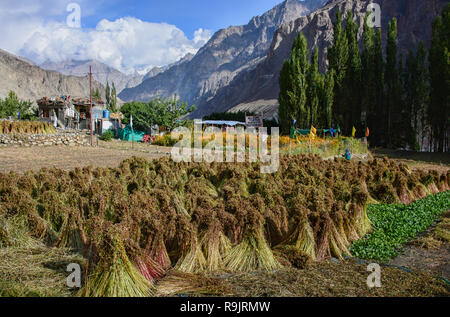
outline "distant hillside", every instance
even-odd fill
[[[95,60],[79,61],[70,60],[58,63],[47,61],[39,66],[47,70],[53,70],[65,75],[84,76],[89,73],[89,67],[92,66],[93,77],[105,86],[107,82],[111,83],[114,82],[118,94],[125,88],[131,88],[140,84],[145,76],[141,75],[127,75],[105,64]],[[151,70],[145,77],[150,78],[158,73],[158,68]]]
[[[53,96],[68,95],[81,97],[85,96],[89,96],[89,76],[80,77],[63,75],[54,71],[48,71],[28,62],[24,59],[16,56],[0,49],[0,98],[5,98],[11,90],[16,92],[20,99],[35,101],[44,96]],[[104,86],[100,83],[94,80],[93,85],[94,89],[98,88],[102,92],[104,92]]]

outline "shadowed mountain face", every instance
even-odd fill
[[[436,16],[441,13],[448,0],[356,0],[331,0],[324,7],[305,17],[301,17],[283,25],[275,33],[269,51],[265,59],[254,68],[240,73],[225,87],[219,90],[213,98],[208,100],[203,99],[199,102],[200,108],[191,116],[198,117],[214,112],[231,111],[264,111],[267,117],[275,115],[278,109],[279,79],[279,74],[284,61],[290,57],[292,44],[299,32],[303,32],[308,41],[310,52],[315,46],[319,47],[320,57],[320,67],[323,72],[327,66],[326,48],[333,42],[333,24],[338,9],[344,12],[351,9],[359,27],[358,37],[361,39],[367,6],[371,2],[380,4],[383,42],[385,43],[387,35],[387,26],[390,20],[395,17],[398,21],[398,38],[399,52],[406,56],[408,49],[416,49],[419,42],[423,40],[428,47],[431,40],[432,22]]]
[[[239,74],[253,69],[266,58],[275,32],[281,25],[306,15],[323,5],[327,0],[307,0],[303,1],[293,0],[287,0],[272,9],[261,16],[255,17],[245,26],[233,26],[216,32],[207,44],[199,50],[195,56],[190,56],[161,73],[144,81],[136,87],[124,90],[118,95],[122,100],[127,101],[135,100],[140,101],[146,101],[157,95],[164,97],[172,96],[176,94],[191,104],[196,104],[201,107],[208,101],[215,97],[218,91],[232,82]]]
[[[89,96],[89,76],[82,77],[68,76],[52,71],[48,71],[28,62],[22,58],[13,55],[0,49],[0,98],[5,98],[11,90],[16,92],[19,98],[35,102],[38,99],[44,96],[55,96],[68,95],[80,97],[85,97]],[[93,85],[94,89],[98,88],[101,92],[105,91],[103,85],[94,80]]]

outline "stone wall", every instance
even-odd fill
[[[21,147],[44,146],[90,146],[90,135],[88,131],[80,130],[59,130],[54,134],[0,134],[0,147]]]

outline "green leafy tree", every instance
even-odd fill
[[[372,145],[386,145],[385,140],[387,139],[385,126],[381,123],[385,122],[387,116],[384,104],[384,89],[385,85],[384,80],[384,74],[385,64],[383,56],[382,40],[381,35],[381,29],[377,29],[375,33],[373,51],[373,91],[374,95],[372,96],[374,107],[371,114],[374,124],[370,127],[373,132]]]
[[[361,65],[362,69],[361,80],[362,89],[361,104],[361,112],[366,115],[363,116],[365,120],[362,123],[364,131],[368,126],[371,130],[376,124],[374,116],[376,110],[375,97],[375,89],[374,82],[375,78],[374,51],[374,29],[367,23],[370,15],[367,13],[363,29],[363,50],[361,53]]]
[[[292,49],[291,58],[284,63],[280,75],[279,114],[282,131],[284,133],[288,133],[294,119],[297,119],[297,125],[303,127],[308,126],[310,119],[309,109],[307,106],[307,91],[308,87],[307,82],[307,76],[309,68],[307,45],[306,37],[300,32],[298,36],[294,41]]]
[[[124,104],[121,108],[124,118],[123,122],[128,125],[131,114],[133,117],[133,125],[135,129],[149,132],[153,125],[157,125],[165,127],[169,130],[173,130],[175,127],[185,125],[185,120],[181,118],[196,109],[195,107],[191,107],[185,102],[176,99],[176,97],[167,99],[164,99],[157,97],[147,103],[141,102],[131,102]]]
[[[405,126],[408,122],[402,118],[403,113],[402,100],[402,92],[400,80],[400,69],[401,61],[398,61],[397,21],[394,17],[388,26],[388,36],[386,50],[386,68],[385,72],[386,90],[385,101],[386,111],[386,123],[385,127],[387,135],[387,146],[390,147],[393,145],[397,147],[399,146],[403,146],[402,138],[407,131]]]
[[[328,128],[332,126],[333,111],[334,93],[334,72],[335,71],[331,70],[326,73],[325,78],[322,85],[320,108],[321,118],[321,123],[324,127]]]
[[[110,110],[111,104],[111,89],[109,85],[109,82],[107,82],[105,89],[105,99],[108,109],[109,110]]]
[[[422,146],[426,127],[424,125],[429,92],[428,77],[428,71],[426,63],[426,49],[424,43],[420,42],[416,54],[411,50],[409,50],[403,75],[403,83],[405,94],[405,105],[409,114],[407,119],[410,120],[412,130],[410,142],[416,150],[420,150]]]
[[[335,81],[334,92],[335,99],[334,106],[335,119],[337,124],[338,124],[348,132],[351,127],[344,127],[344,117],[346,110],[346,102],[345,85],[344,81],[346,77],[349,55],[348,42],[345,30],[342,26],[342,12],[338,10],[335,23],[333,28],[334,32],[333,39],[333,43],[331,47],[329,47],[328,54],[329,68],[333,70],[335,75],[334,80]]]
[[[97,87],[94,93],[93,91],[93,96],[92,94],[93,99],[97,101],[101,100],[101,96],[100,92],[98,88]]]
[[[307,83],[308,87],[307,92],[307,107],[309,115],[309,121],[308,126],[315,125],[313,126],[318,126],[322,124],[320,121],[319,112],[320,96],[323,91],[323,76],[319,73],[318,52],[318,48],[316,47],[311,56],[311,64],[309,67],[307,77]]]
[[[345,33],[347,38],[348,48],[348,57],[345,77],[344,81],[345,93],[345,107],[343,104],[343,111],[344,123],[347,128],[355,126],[360,128],[362,127],[361,120],[361,114],[362,110],[361,106],[362,98],[361,91],[362,93],[362,67],[360,53],[357,36],[358,28],[357,24],[353,19],[353,13],[348,10],[346,22]]]
[[[430,94],[430,102],[428,110],[428,117],[431,130],[431,139],[432,151],[437,151],[441,152],[448,151],[449,146],[450,108],[450,29],[450,3],[444,9],[442,16],[437,17],[433,24],[432,39],[429,57],[429,63],[430,85],[431,89]]]
[[[19,112],[20,116],[20,120],[36,120],[36,115],[33,110],[31,101],[24,101],[19,99],[15,92],[10,91],[7,97],[3,100],[0,99],[0,118],[4,118],[11,117],[16,119]]]
[[[114,112],[118,112],[117,101],[117,95],[116,88],[114,82],[112,82],[112,87],[111,91],[110,104],[109,102],[110,106],[109,107],[111,112],[116,113]]]

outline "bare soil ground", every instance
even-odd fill
[[[77,167],[91,166],[96,167],[116,167],[124,160],[133,156],[140,156],[149,159],[156,159],[161,157],[170,155],[171,148],[138,143],[134,143],[115,140],[110,142],[98,141],[98,146],[94,147],[59,147],[55,146],[22,148],[23,147],[9,148],[0,148],[0,172],[5,172],[14,171],[21,173],[30,170],[37,171],[44,167],[55,167],[66,170],[71,170]],[[372,153],[374,157],[382,157],[387,156],[399,162],[405,163],[413,169],[439,170],[440,172],[444,172],[450,169],[450,155],[443,153],[419,153],[400,151],[394,151],[382,149],[375,149]]]
[[[124,160],[133,156],[141,156],[150,159],[155,159],[169,154],[171,149],[162,147],[139,144],[134,144],[132,148],[130,143],[116,141],[109,143],[100,141],[98,147],[59,147],[55,146],[22,148],[23,147],[11,148],[0,148],[0,171],[3,172],[15,171],[21,173],[31,170],[37,171],[44,167],[55,167],[66,170],[71,170],[77,167],[91,166],[96,167],[116,167]]]

